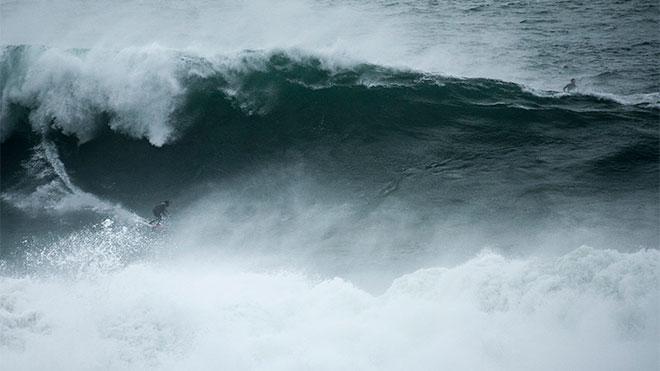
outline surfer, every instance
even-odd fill
[[[154,225],[158,225],[162,222],[163,218],[169,215],[167,209],[169,206],[169,200],[165,200],[160,203],[154,207],[152,211],[155,217],[155,219],[149,222],[149,224]]]
[[[573,77],[570,81],[570,83],[566,85],[563,89],[564,92],[571,92],[571,91],[576,89],[576,85],[575,80]]]

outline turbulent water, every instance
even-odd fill
[[[511,1],[313,1],[129,2],[3,0],[0,4],[1,171],[0,186],[0,370],[142,370],[146,369],[317,370],[656,370],[660,365],[660,26],[658,1]],[[160,227],[145,226],[155,203],[169,198],[171,217]],[[577,91],[561,92],[572,77],[577,80]]]

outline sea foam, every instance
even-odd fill
[[[255,271],[228,264],[211,264],[194,259],[129,264],[120,269],[102,270],[85,278],[0,277],[0,353],[4,366],[11,370],[66,369],[150,369],[173,370],[182,368],[209,369],[333,370],[352,368],[367,370],[424,370],[449,369],[458,370],[655,369],[657,363],[659,253],[653,249],[627,253],[583,247],[559,257],[512,259],[486,251],[458,266],[423,269],[400,277],[382,294],[370,293],[341,278],[317,278],[292,271]]]

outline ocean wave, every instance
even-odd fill
[[[224,367],[235,369],[337,369],[356,367],[363,369],[436,369],[439,363],[456,370],[469,369],[513,370],[570,368],[593,369],[653,369],[656,364],[658,286],[660,257],[655,249],[628,253],[582,247],[563,256],[511,259],[486,251],[462,264],[452,267],[423,269],[397,278],[383,294],[370,293],[341,278],[320,279],[289,271],[268,272],[245,270],[234,264],[208,264],[195,260],[132,264],[88,278],[0,277],[0,354],[6,367],[18,370],[40,369],[44,366],[71,369],[178,369],[184,365],[201,369]]]
[[[2,31],[0,54],[0,368],[23,370],[62,369],[102,370],[257,369],[280,370],[531,370],[654,370],[658,368],[660,284],[660,150],[656,20],[657,0],[643,0],[635,6],[610,1],[486,3],[468,0],[459,2],[282,0],[275,7],[268,1],[146,0],[142,1],[0,0]],[[159,201],[170,200],[169,214],[157,227],[145,222]],[[571,94],[557,91],[574,77],[578,86]]]
[[[3,144],[2,203],[10,211],[31,215],[93,212],[96,218],[112,217],[135,222],[159,200],[181,198],[184,207],[221,187],[233,191],[248,188],[272,201],[279,192],[296,186],[288,177],[317,183],[311,198],[335,197],[343,202],[360,204],[366,213],[391,200],[414,206],[432,226],[442,213],[445,227],[455,216],[463,226],[478,224],[491,231],[517,229],[516,223],[541,225],[572,224],[576,214],[586,230],[608,235],[617,234],[637,247],[657,245],[657,155],[657,109],[645,106],[627,106],[587,95],[537,96],[517,84],[487,79],[460,79],[366,64],[339,65],[300,51],[247,51],[231,56],[201,57],[156,47],[115,51],[39,49],[19,47],[5,49],[2,70],[3,127],[9,128]],[[636,209],[629,206],[635,196],[646,201]],[[48,64],[61,59],[75,61],[67,64]],[[15,222],[18,231],[25,223]]]
[[[434,96],[458,103],[477,103],[502,101],[508,104],[527,101],[540,105],[550,105],[555,103],[539,100],[537,96],[562,98],[562,94],[534,91],[538,96],[529,95],[517,85],[493,80],[450,78],[359,63],[347,64],[293,50],[287,51],[242,52],[232,56],[201,57],[153,45],[146,47],[134,47],[117,50],[91,49],[63,49],[22,46],[5,47],[1,53],[2,111],[2,139],[6,139],[17,124],[11,107],[29,107],[29,121],[34,131],[42,133],[52,129],[77,137],[80,142],[89,141],[106,127],[135,138],[147,138],[152,145],[161,146],[177,139],[186,128],[186,122],[176,117],[185,104],[201,94],[211,95],[218,91],[247,114],[264,114],[275,105],[288,104],[282,90],[295,84],[312,90],[336,87],[388,87],[402,98],[419,90],[435,89]],[[592,96],[626,104],[643,105],[657,105],[657,94],[618,96],[593,92]],[[589,103],[600,108],[599,99],[591,99]],[[410,90],[397,92],[397,87]]]

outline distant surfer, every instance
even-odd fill
[[[152,211],[155,218],[155,219],[148,223],[154,226],[160,225],[164,217],[168,216],[169,214],[167,210],[169,206],[169,200],[165,200],[167,201],[163,201],[154,207]]]
[[[576,89],[576,85],[575,80],[573,77],[570,81],[570,83],[566,85],[563,89],[564,92],[568,92],[569,93],[574,90]]]

